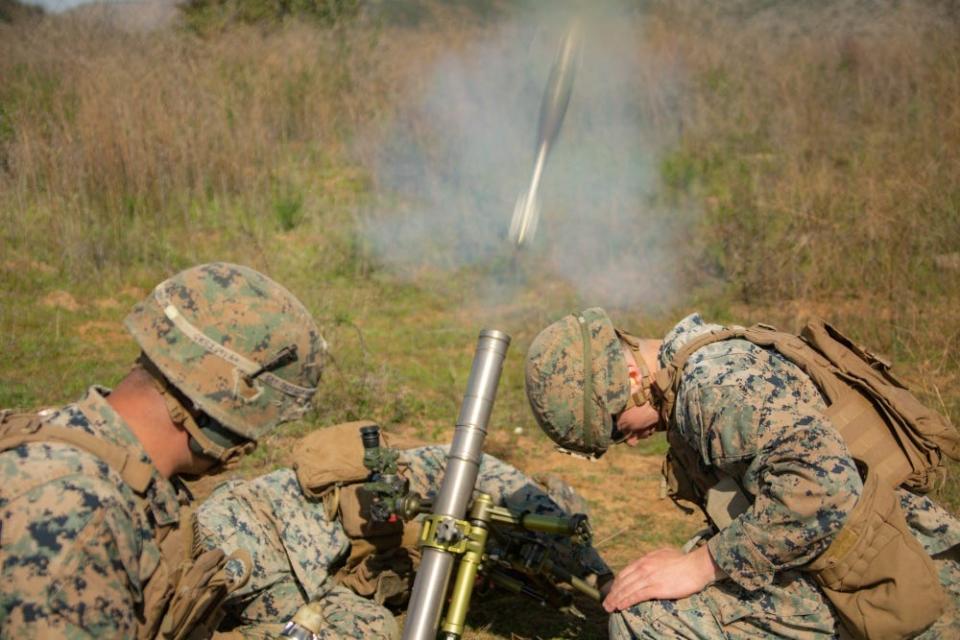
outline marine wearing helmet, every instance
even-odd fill
[[[193,451],[225,462],[279,424],[302,417],[308,407],[320,377],[326,345],[307,310],[289,291],[260,273],[246,267],[217,262],[189,269],[159,284],[126,318],[125,325],[144,352],[139,362],[158,380],[172,414],[179,418],[190,435],[190,445]]]
[[[526,393],[540,427],[564,450],[599,458],[613,442],[633,442],[664,429],[670,449],[663,466],[667,495],[701,507],[710,526],[682,549],[662,548],[636,558],[617,574],[604,601],[611,638],[774,637],[807,638],[860,637],[957,637],[960,600],[960,567],[955,554],[960,547],[960,521],[928,498],[904,486],[881,485],[875,468],[862,477],[859,466],[868,455],[852,456],[867,441],[863,420],[850,445],[840,430],[842,415],[828,404],[809,367],[801,367],[777,349],[797,348],[805,342],[761,325],[749,329],[708,324],[696,313],[684,318],[661,340],[641,340],[616,329],[605,312],[595,308],[561,318],[535,337],[526,360]]]
[[[301,417],[309,407],[321,374],[325,344],[307,310],[289,291],[256,270],[226,262],[192,267],[159,284],[127,317],[125,324],[143,351],[133,368],[113,390],[93,386],[81,400],[56,410],[19,414],[0,411],[0,527],[4,556],[0,576],[0,618],[5,633],[18,637],[183,637],[189,630],[216,624],[218,602],[245,583],[252,569],[248,554],[239,550],[228,557],[219,549],[206,550],[189,563],[180,506],[187,503],[177,476],[204,474],[249,452],[274,426]]]
[[[612,443],[649,436],[658,425],[657,415],[650,405],[650,375],[659,341],[642,341],[614,327],[605,311],[597,307],[567,316],[547,327],[536,336],[527,353],[525,377],[527,395],[535,418],[542,429],[564,451],[598,458],[604,454]]]

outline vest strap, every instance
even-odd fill
[[[121,447],[107,443],[93,435],[74,429],[44,424],[34,413],[31,418],[18,423],[14,419],[8,423],[14,428],[0,430],[0,451],[5,451],[27,443],[54,442],[70,445],[94,455],[119,473],[124,482],[140,495],[145,493],[151,482],[154,470],[153,466],[140,460],[129,451]]]

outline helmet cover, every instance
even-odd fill
[[[266,276],[248,267],[225,263],[211,263],[189,268],[159,284],[147,298],[135,307],[123,322],[148,358],[173,385],[198,408],[232,432],[254,442],[277,425],[301,417],[309,407],[321,374],[326,345],[308,311],[292,293]]]
[[[525,379],[527,396],[537,422],[547,435],[564,450],[600,457],[610,445],[614,416],[623,411],[630,395],[630,385],[626,360],[620,341],[607,314],[601,308],[590,308],[579,314],[571,314],[552,324],[538,334],[529,348],[526,360]]]

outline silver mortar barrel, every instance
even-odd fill
[[[508,334],[494,330],[482,330],[480,334],[448,457],[439,495],[434,504],[433,514],[463,520],[475,486],[488,423],[492,411],[503,364],[510,341]],[[403,631],[403,640],[435,640],[454,559],[451,553],[432,548],[424,548],[414,584]]]

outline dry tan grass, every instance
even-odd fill
[[[57,256],[62,265],[87,266],[150,257],[149,245],[164,236],[164,229],[187,229],[210,222],[194,205],[239,200],[252,210],[270,208],[270,194],[337,157],[345,130],[353,130],[384,102],[368,84],[372,74],[356,75],[349,52],[354,35],[328,33],[294,25],[274,32],[241,27],[214,39],[201,39],[176,30],[130,34],[100,23],[51,19],[20,28],[4,27],[0,41],[0,102],[7,134],[0,147],[4,167],[0,211],[10,240]],[[223,227],[237,226],[237,205],[233,211],[217,212]]]
[[[678,104],[651,90],[640,110],[657,130],[676,130],[679,144],[664,174],[705,211],[695,276],[716,272],[743,298],[809,298],[867,288],[894,296],[922,287],[940,289],[958,279],[940,258],[957,251],[960,160],[960,51],[956,18],[938,3],[910,2],[864,10],[850,2],[813,10],[777,7],[767,11],[705,9],[700,2],[656,3],[645,19],[636,21],[636,49],[627,55],[657,58],[676,70],[682,89]],[[294,24],[268,29],[238,27],[205,39],[175,29],[127,33],[105,23],[51,19],[0,28],[0,191],[0,215],[6,240],[71,267],[104,267],[116,262],[165,259],[155,246],[173,231],[244,226],[246,217],[266,216],[283,193],[311,190],[324,167],[370,161],[378,127],[389,122],[399,105],[423,90],[432,61],[464,47],[486,27],[468,23],[458,11],[444,10],[421,29],[359,26],[325,30]],[[361,131],[368,144],[343,154]],[[638,77],[640,85],[656,87],[652,78]]]
[[[866,290],[894,297],[926,288],[956,290],[957,274],[938,268],[935,258],[955,251],[960,233],[960,152],[960,42],[956,37],[957,21],[948,4],[927,3],[871,4],[868,8],[841,2],[814,11],[775,4],[771,10],[750,15],[720,13],[706,17],[689,3],[664,7],[649,25],[652,41],[673,52],[690,71],[679,163],[697,176],[692,180],[707,212],[702,240],[711,247],[715,266],[746,300],[805,298]]]
[[[51,19],[0,28],[0,322],[0,389],[16,402],[54,402],[83,387],[79,377],[119,374],[134,352],[110,327],[123,316],[107,299],[127,307],[178,266],[215,255],[266,269],[301,295],[339,351],[323,388],[323,421],[370,414],[379,420],[416,423],[416,434],[442,441],[456,413],[477,322],[510,327],[515,342],[498,401],[499,424],[524,426],[529,433],[515,437],[509,428],[491,433],[489,450],[530,472],[555,472],[581,489],[595,511],[597,537],[615,568],[657,545],[680,540],[696,525],[656,498],[656,459],[618,449],[593,466],[546,454],[522,396],[521,349],[557,311],[581,303],[564,284],[549,281],[494,309],[462,293],[478,285],[471,274],[418,288],[371,276],[373,258],[349,243],[354,211],[374,187],[371,165],[379,131],[387,128],[405,100],[426,89],[432,64],[491,28],[449,8],[419,28],[361,24],[327,31],[293,23],[270,29],[239,27],[205,39],[172,29],[128,34],[106,25]],[[960,276],[951,257],[960,252],[960,49],[957,14],[947,2],[867,3],[869,15],[855,3],[773,3],[771,10],[746,10],[749,4],[681,1],[652,3],[636,28],[634,58],[654,57],[677,74],[678,98],[651,92],[638,111],[675,144],[660,168],[664,200],[702,211],[690,244],[687,281],[695,285],[695,299],[681,303],[717,320],[769,321],[794,330],[812,312],[827,316],[860,340],[895,359],[926,400],[960,421],[960,340],[955,317],[960,305]],[[675,318],[619,309],[635,331],[662,332]],[[276,213],[288,195],[301,197],[310,218],[289,231]],[[84,301],[76,312],[34,304],[50,292],[65,289]],[[294,435],[279,436],[249,472],[279,464]],[[524,607],[495,602],[481,620],[527,616]],[[528,627],[515,637],[576,636],[558,621],[544,631]],[[502,624],[482,623],[474,638],[512,637]],[[96,290],[92,271],[116,289],[136,284],[136,291]],[[946,495],[955,513],[960,505],[960,479]],[[583,635],[602,638],[602,614]],[[644,70],[637,83],[655,86]]]

